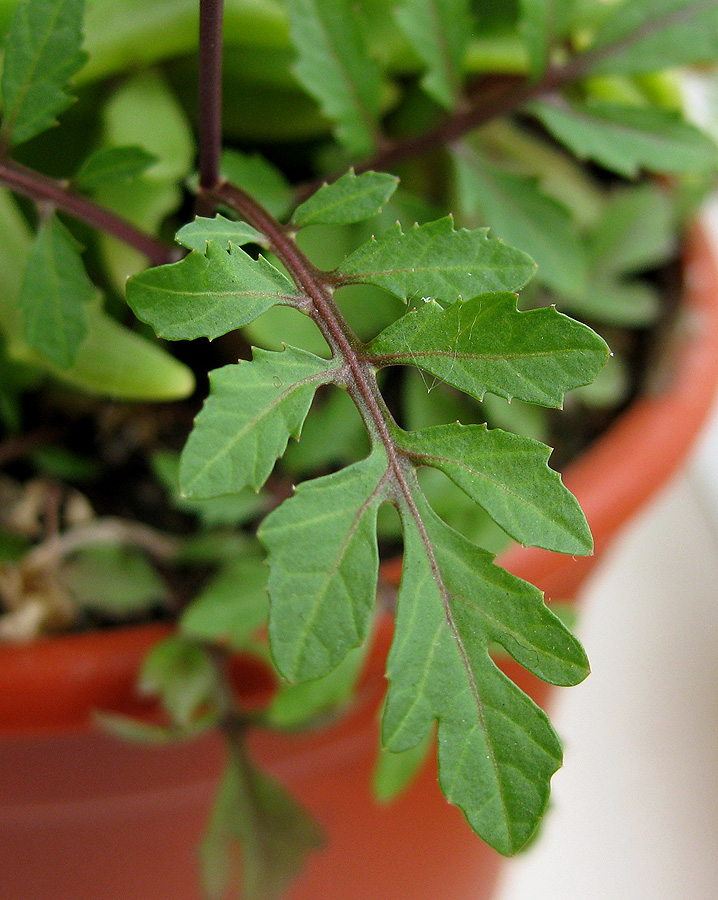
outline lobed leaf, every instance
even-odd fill
[[[390,802],[403,793],[425,764],[434,744],[434,732],[430,729],[422,741],[410,748],[398,753],[394,753],[381,746],[379,756],[373,773],[372,786],[374,797],[381,802]]]
[[[274,661],[281,674],[289,681],[307,681],[327,674],[342,661],[350,650],[365,642],[370,628],[378,574],[378,551],[376,535],[377,510],[384,499],[384,488],[387,478],[387,458],[378,446],[366,459],[332,474],[300,485],[294,496],[271,513],[260,526],[259,536],[269,553],[270,639]]]
[[[283,454],[290,436],[298,437],[318,385],[332,380],[336,373],[336,363],[288,346],[282,353],[255,349],[253,360],[223,367],[210,373],[210,392],[182,454],[180,468],[180,486],[185,497],[207,498],[236,492],[248,485],[257,490],[264,484],[278,457]]]
[[[189,740],[197,737],[216,726],[216,717],[210,715],[184,726],[174,725],[169,727],[148,723],[122,714],[94,711],[92,721],[107,733],[125,741],[149,745],[162,746],[185,740]]]
[[[675,249],[676,238],[674,217],[675,213],[670,199],[665,190],[653,182],[615,191],[610,197],[599,220],[588,236],[587,246],[589,262],[594,272],[611,275],[641,272],[659,265],[671,256]]]
[[[3,117],[0,133],[2,141],[15,145],[26,141],[55,124],[57,116],[73,103],[73,99],[66,92],[71,79],[88,58],[81,48],[84,0],[27,0],[17,4],[12,16],[4,47],[4,57],[2,77]]]
[[[608,349],[604,341],[589,328],[549,308],[519,312],[516,305],[516,296],[508,293],[483,294],[469,301],[456,303],[445,309],[433,301],[414,311],[409,312],[386,329],[370,344],[369,350],[378,365],[415,365],[480,400],[486,391],[511,399],[516,398],[546,406],[560,407],[566,390],[590,382],[607,360]]]
[[[59,577],[72,593],[74,601],[81,609],[93,611],[116,621],[131,619],[149,615],[151,610],[168,606],[169,588],[142,552],[126,547],[106,546],[84,548],[72,557],[60,570]]]
[[[415,465],[425,465],[440,469],[491,515],[498,525],[520,543],[565,553],[583,555],[592,553],[593,544],[589,528],[576,499],[563,485],[559,474],[548,467],[550,448],[539,442],[497,429],[489,431],[485,425],[462,425],[457,423],[427,428],[417,432],[400,432],[397,437],[398,445],[409,455]]]
[[[271,705],[266,714],[266,722],[270,727],[282,729],[300,729],[319,724],[328,716],[335,715],[340,708],[349,702],[356,686],[368,648],[368,642],[363,646],[350,650],[339,664],[327,674],[320,678],[297,684],[283,684],[276,693]]]
[[[590,159],[610,170],[627,177],[635,177],[641,169],[657,172],[676,173],[688,173],[714,167],[718,161],[718,150],[714,141],[694,125],[686,122],[675,112],[656,107],[628,106],[600,102],[560,104],[549,101],[538,101],[530,104],[529,111],[541,121],[553,136],[563,143],[581,159]]]
[[[591,50],[594,57],[589,69],[592,74],[640,73],[662,70],[673,66],[715,61],[716,47],[718,43],[718,7],[713,0],[624,0],[604,20],[595,37]]]
[[[99,185],[123,183],[131,180],[144,172],[157,162],[157,157],[140,146],[131,145],[119,147],[103,147],[93,153],[85,160],[75,176],[74,182],[82,190],[92,190]]]
[[[350,150],[359,155],[367,155],[375,149],[381,90],[380,70],[368,55],[360,27],[349,0],[288,0],[287,9],[293,44],[299,54],[295,70],[298,79],[310,94],[317,99],[328,118],[336,123],[337,138]]]
[[[179,621],[180,632],[192,641],[213,643],[236,650],[246,649],[257,629],[265,623],[268,615],[267,570],[261,555],[249,554],[229,559],[219,572],[184,610]]]
[[[85,270],[80,253],[81,246],[54,213],[41,224],[35,241],[30,251],[19,300],[23,316],[23,334],[29,346],[62,369],[67,369],[75,363],[88,330],[86,306],[94,300],[96,291]]]
[[[396,21],[411,45],[427,68],[427,72],[422,79],[422,85],[430,96],[447,109],[455,109],[460,101],[466,51],[471,34],[470,3],[465,0],[403,0],[395,12]]]
[[[585,290],[588,273],[584,249],[568,210],[557,201],[541,191],[536,179],[508,172],[492,164],[486,159],[465,148],[455,156],[459,200],[465,210],[474,215],[478,213],[491,228],[493,234],[528,253],[538,265],[536,279],[561,295],[576,296]]]
[[[176,234],[176,240],[187,249],[195,250],[203,254],[207,253],[207,245],[211,244],[223,250],[231,250],[231,245],[240,246],[253,243],[266,246],[266,239],[257,230],[244,222],[231,220],[217,213],[214,218],[196,217],[193,221],[182,226]]]
[[[547,803],[550,778],[561,763],[561,746],[545,714],[499,670],[489,656],[488,645],[497,640],[519,663],[550,683],[575,684],[589,673],[585,655],[579,643],[544,605],[539,590],[493,565],[493,558],[444,524],[418,497],[417,517],[406,514],[404,572],[400,589],[394,638],[387,665],[389,686],[382,724],[382,740],[391,752],[402,752],[422,742],[433,721],[438,720],[439,779],[446,798],[460,807],[477,833],[500,853],[513,854],[530,838]]]
[[[151,461],[153,474],[166,490],[172,507],[198,517],[206,528],[225,525],[244,525],[255,520],[265,512],[269,504],[269,498],[262,492],[255,492],[248,487],[238,492],[203,500],[193,500],[183,497],[180,492],[179,479],[180,453],[175,451],[159,450],[152,454]]]
[[[557,0],[520,0],[520,14],[519,27],[524,39],[528,54],[529,64],[529,74],[534,80],[538,80],[545,71],[548,64],[551,45],[554,35],[555,23],[553,19],[557,4]]]
[[[108,182],[96,185],[95,196],[98,202],[148,233],[157,234],[167,216],[177,210],[182,202],[184,182],[194,166],[195,150],[192,131],[184,111],[166,79],[158,69],[145,69],[126,78],[110,96],[102,110],[102,144],[111,147],[135,145],[158,159],[138,177],[126,183]],[[146,259],[140,252],[109,235],[99,234],[99,240],[110,277],[117,291],[123,294],[128,277],[146,268]]]
[[[399,181],[396,177],[387,173],[368,171],[357,176],[351,168],[347,173],[331,184],[324,184],[306,201],[299,206],[292,217],[292,223],[299,228],[314,224],[349,224],[362,221],[378,213],[397,188]]]
[[[67,369],[58,368],[41,360],[40,364],[65,382],[92,394],[130,401],[160,401],[184,399],[194,391],[195,382],[192,370],[161,347],[119,323],[94,303],[87,310],[88,333],[80,346],[75,362]]]
[[[245,154],[235,150],[226,150],[222,153],[220,165],[222,176],[231,182],[240,185],[270,212],[275,218],[282,219],[289,213],[293,203],[293,195],[291,186],[282,171],[259,154]]]
[[[225,897],[231,882],[236,845],[241,846],[241,863],[242,897],[246,900],[278,900],[298,873],[307,854],[321,845],[322,837],[320,830],[282,785],[256,767],[244,749],[232,748],[222,781],[219,788],[200,850],[203,888],[209,900],[220,900]]]
[[[165,709],[179,727],[185,727],[205,718],[208,708],[216,713],[221,707],[221,689],[216,668],[204,648],[180,637],[170,637],[155,645],[144,660],[140,675],[139,688],[143,693],[159,696]]]
[[[234,244],[229,243],[229,251],[223,249],[223,238],[205,242],[205,253],[194,251],[179,262],[149,269],[134,276],[127,283],[127,302],[141,320],[150,323],[159,336],[170,340],[191,339],[202,337],[213,339],[246,324],[277,303],[297,304],[303,301],[303,295],[292,283],[263,257],[255,260]]]
[[[661,311],[661,300],[660,295],[654,286],[646,282],[635,279],[622,280],[609,276],[596,278],[584,295],[562,303],[563,308],[592,320],[630,328],[643,328],[655,322]]]
[[[528,282],[536,270],[535,264],[526,254],[488,236],[488,229],[454,229],[452,217],[446,217],[421,226],[415,225],[405,234],[398,224],[363,245],[347,257],[337,270],[337,274],[348,281],[375,284],[406,300],[413,296],[429,297],[451,302],[460,297],[471,297],[483,292],[499,290],[518,290]]]

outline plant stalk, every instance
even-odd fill
[[[14,191],[37,202],[49,202],[62,211],[117,238],[145,255],[153,266],[175,261],[178,257],[176,252],[158,239],[142,231],[123,218],[90,199],[72,190],[61,182],[7,158],[0,160],[0,183]]]
[[[197,200],[197,213],[202,214],[211,214],[214,205],[206,192],[212,190],[220,180],[220,162],[222,138],[222,70],[223,16],[224,0],[200,0],[199,49],[199,181],[201,190]]]

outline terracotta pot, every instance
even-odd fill
[[[132,690],[137,670],[147,649],[168,630],[154,626],[41,641],[31,647],[0,649],[0,796],[0,871],[6,900],[198,900],[195,851],[222,759],[221,743],[213,738],[167,748],[137,748],[97,734],[91,725],[91,709],[100,708],[139,714],[149,711]],[[390,623],[382,623],[357,705],[341,722],[323,731],[294,737],[256,734],[253,750],[317,816],[329,834],[329,849],[312,857],[306,876],[291,894],[292,900],[361,900],[386,897],[395,900],[480,900],[490,895],[501,859],[472,835],[460,814],[443,800],[430,765],[401,800],[385,808],[372,802],[369,786],[377,739],[376,716],[383,689],[383,660],[390,641]],[[513,548],[500,560],[512,571],[539,585],[553,599],[570,600],[624,522],[667,480],[685,456],[711,404],[718,378],[718,274],[704,233],[695,230],[687,251],[685,306],[671,352],[669,387],[636,403],[564,476],[587,513],[597,543],[594,558],[576,559],[533,549]],[[243,697],[255,701],[271,689],[265,673],[240,660]],[[547,687],[513,664],[506,670],[540,702],[546,701]]]

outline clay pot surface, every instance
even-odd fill
[[[32,646],[0,648],[0,812],[2,897],[12,900],[197,900],[196,847],[221,767],[222,747],[216,736],[164,749],[126,745],[97,732],[90,723],[92,709],[109,709],[137,715],[152,714],[152,709],[134,693],[135,675],[148,648],[170,632],[165,626],[149,626],[43,640]],[[296,736],[254,735],[255,755],[309,807],[330,835],[330,850],[313,855],[305,878],[290,895],[291,900],[445,900],[482,900],[490,895],[501,858],[470,833],[460,813],[444,801],[436,783],[435,768],[429,765],[400,801],[385,807],[374,804],[369,786],[378,742],[377,715],[384,687],[383,661],[390,642],[391,624],[381,623],[358,701],[348,715],[329,728]],[[705,233],[694,228],[686,255],[685,303],[669,355],[667,386],[659,393],[643,397],[565,473],[565,482],[579,499],[594,533],[596,552],[591,558],[571,558],[532,548],[513,547],[499,560],[511,571],[539,585],[551,599],[571,600],[621,526],[650,498],[681,464],[712,404],[718,377],[718,273]],[[237,664],[244,698],[255,703],[268,695],[272,686],[266,673],[242,659]],[[546,701],[548,688],[510,661],[506,669],[540,704]],[[397,578],[397,565],[387,567],[385,574]]]

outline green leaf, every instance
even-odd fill
[[[632,387],[630,374],[626,364],[618,355],[610,357],[608,363],[591,384],[577,388],[571,394],[572,403],[576,401],[587,408],[600,410],[610,407],[616,407],[620,404],[625,402]]]
[[[95,298],[95,288],[87,275],[80,254],[81,246],[54,214],[42,223],[30,253],[20,295],[20,305],[24,319],[24,336],[29,346],[61,368],[68,368],[76,361],[80,347],[87,333],[86,307]]]
[[[281,220],[288,214],[293,204],[293,195],[291,186],[282,172],[259,154],[244,154],[234,150],[227,150],[222,153],[220,168],[222,175],[229,181],[239,185],[249,193],[275,217]]]
[[[111,147],[130,145],[139,146],[158,160],[133,181],[122,183],[104,183],[96,187],[95,196],[98,201],[148,233],[157,234],[165,218],[180,207],[184,193],[184,181],[194,165],[195,150],[191,129],[184,112],[159,69],[145,69],[124,80],[111,95],[102,111],[103,143]],[[100,235],[100,243],[116,290],[122,294],[128,277],[146,268],[146,258],[133,248],[108,235]]]
[[[413,48],[427,68],[427,72],[422,79],[422,85],[430,96],[447,109],[455,109],[460,102],[466,52],[471,32],[470,4],[465,0],[403,0],[395,12],[397,23]]]
[[[675,213],[670,198],[664,190],[656,184],[646,183],[639,186],[616,190],[610,197],[597,224],[588,236],[588,257],[593,271],[611,275],[636,273],[658,266],[673,255],[676,249]]]
[[[188,396],[194,390],[194,377],[190,369],[154,343],[125,328],[105,313],[96,302],[86,308],[87,334],[80,346],[75,363],[68,370],[56,366],[46,357],[32,350],[22,336],[22,318],[18,300],[22,284],[23,270],[32,246],[32,239],[26,224],[9,195],[0,192],[0,223],[2,227],[0,238],[0,328],[6,335],[8,356],[12,358],[14,368],[19,369],[18,362],[31,372],[45,371],[83,391],[124,400],[173,400]],[[9,379],[5,373],[4,387],[8,387]]]
[[[584,295],[562,303],[562,307],[584,318],[623,327],[634,328],[643,328],[655,322],[661,311],[661,297],[657,290],[649,283],[637,280],[619,280],[609,277],[594,280]]]
[[[370,171],[357,176],[352,169],[332,184],[324,184],[306,201],[299,206],[292,217],[292,223],[299,228],[314,224],[349,224],[362,221],[378,213],[394,192],[398,184],[398,179],[390,174]]]
[[[384,488],[387,478],[386,455],[377,447],[369,457],[336,473],[301,484],[293,497],[286,501],[264,520],[258,535],[269,552],[270,640],[274,661],[281,674],[289,681],[306,681],[321,677],[337,666],[350,650],[359,646],[366,640],[370,626],[377,584],[378,554],[376,535],[377,510],[384,499]]]
[[[261,255],[256,261],[235,244],[229,244],[229,251],[223,249],[222,238],[205,244],[206,254],[194,251],[179,262],[149,269],[132,277],[127,284],[127,301],[138,317],[152,326],[160,337],[170,340],[193,339],[200,337],[213,339],[248,323],[276,303],[298,304],[304,299],[300,291]]]
[[[140,675],[139,688],[143,693],[159,696],[166,711],[180,727],[190,726],[207,715],[207,710],[216,711],[221,708],[221,690],[216,669],[206,651],[197,645],[180,637],[170,637],[154,646],[145,659]]]
[[[603,340],[587,327],[562,315],[552,308],[518,312],[513,293],[484,294],[469,301],[456,303],[443,310],[436,302],[428,302],[420,309],[409,312],[380,334],[368,347],[379,365],[416,365],[480,400],[487,391],[511,399],[515,397],[545,406],[561,407],[564,392],[592,380],[605,362],[609,352]]]
[[[350,650],[339,664],[326,675],[314,680],[297,684],[283,684],[278,690],[266,715],[267,724],[271,727],[281,729],[299,729],[322,723],[323,719],[333,714],[351,699],[365,659],[368,645],[368,641],[364,646]]]
[[[488,236],[488,229],[454,229],[452,217],[447,217],[421,226],[415,225],[405,234],[398,223],[349,255],[336,272],[351,282],[370,283],[380,286],[406,300],[413,297],[432,298],[452,302],[459,297],[469,298],[483,292],[498,290],[518,290],[526,284],[536,271],[536,266],[526,254]]]
[[[218,214],[213,218],[197,217],[191,222],[183,226],[176,234],[176,240],[185,248],[206,254],[208,242],[221,249],[231,250],[230,243],[239,246],[254,243],[264,246],[267,240],[255,229],[243,222],[230,220]]]
[[[253,362],[244,361],[218,369],[210,374],[210,392],[182,454],[179,485],[187,497],[202,498],[236,492],[247,485],[259,489],[269,475],[277,458],[283,454],[290,436],[298,438],[318,384],[331,380],[335,373],[335,364],[298,349],[289,347],[280,353],[255,349]]]
[[[652,72],[680,65],[715,62],[718,39],[718,8],[713,0],[626,0],[605,17],[590,49],[594,59],[590,64],[590,72],[607,74]]]
[[[552,0],[520,0],[520,30],[523,36],[528,53],[529,61],[529,72],[532,79],[538,80],[545,71],[549,60],[550,43],[553,37],[550,18],[551,12]]]
[[[465,425],[455,424],[438,426],[415,432],[398,432],[397,439],[399,446],[409,455],[415,465],[427,465],[440,469],[491,515],[498,525],[523,545],[534,546],[569,554],[585,555],[591,553],[593,544],[588,526],[576,499],[563,485],[559,474],[548,467],[550,448],[539,442],[500,430],[488,430],[485,425]]]
[[[288,445],[283,462],[283,470],[293,473],[313,473],[334,468],[336,463],[350,464],[365,456],[369,453],[368,435],[355,404],[347,392],[343,390],[333,390],[319,403],[315,400],[302,432],[301,440]],[[331,442],[327,440],[327,434],[332,436]]]
[[[88,334],[80,346],[76,361],[69,369],[58,369],[51,365],[45,366],[52,374],[82,390],[97,395],[132,401],[157,401],[182,399],[190,395],[195,387],[194,375],[191,370],[160,347],[118,323],[94,303],[87,311]]]
[[[541,121],[553,136],[563,143],[580,158],[593,160],[608,169],[626,177],[635,177],[641,169],[662,173],[688,173],[714,167],[718,159],[716,144],[705,134],[693,125],[684,121],[677,113],[656,107],[627,106],[595,102],[588,104],[536,101],[528,107],[529,111]]]
[[[460,807],[477,833],[500,853],[513,854],[530,838],[547,803],[550,778],[562,762],[560,744],[544,713],[498,669],[488,654],[488,644],[498,641],[519,663],[550,683],[575,684],[585,677],[589,669],[581,646],[542,602],[541,592],[492,564],[493,557],[450,529],[417,497],[416,504],[421,526],[410,512],[405,513],[405,556],[394,637],[387,668],[389,687],[382,723],[382,742],[392,752],[406,751],[423,740],[434,719],[438,721],[439,779],[446,798]]]
[[[337,137],[349,150],[359,155],[367,155],[375,149],[380,105],[381,82],[379,68],[368,55],[360,27],[349,0],[288,0],[287,7],[292,38],[299,57],[294,70],[298,79],[310,94],[318,100],[328,118],[336,123]]]
[[[153,608],[166,606],[169,596],[168,586],[141,552],[128,548],[107,546],[82,549],[61,568],[60,577],[73,594],[75,601],[81,608],[99,613],[120,621],[146,613]]]
[[[216,717],[212,716],[201,718],[189,725],[181,726],[162,726],[144,722],[121,714],[93,711],[93,721],[106,732],[122,740],[146,745],[163,746],[179,741],[192,739],[202,734],[216,726]]]
[[[100,184],[117,183],[122,183],[130,181],[147,170],[151,166],[157,162],[157,158],[140,146],[124,146],[122,147],[105,147],[98,150],[89,156],[82,165],[75,176],[74,182],[81,190],[92,190]]]
[[[376,799],[385,803],[392,801],[407,789],[413,779],[424,765],[433,746],[434,736],[433,729],[428,731],[425,737],[413,747],[399,753],[392,752],[382,747],[374,770],[372,783],[373,793]]]
[[[459,201],[467,213],[481,216],[491,228],[494,235],[528,253],[538,265],[536,279],[561,295],[573,296],[583,292],[586,286],[587,268],[584,250],[568,210],[558,202],[541,191],[536,179],[507,172],[491,164],[488,160],[465,147],[456,153],[455,160]]]
[[[323,838],[318,827],[279,783],[259,770],[242,748],[231,748],[229,760],[217,794],[200,851],[203,888],[209,900],[222,900],[231,884],[236,845],[241,849],[242,900],[279,900],[300,870],[307,854],[321,845]]]
[[[184,636],[195,641],[213,643],[236,650],[246,649],[256,630],[265,623],[268,615],[267,568],[261,556],[251,554],[228,560],[221,570],[186,608],[180,617],[179,628]]]
[[[4,46],[4,59],[2,77],[3,116],[0,137],[5,143],[18,144],[28,140],[56,123],[56,117],[71,105],[73,100],[66,92],[71,79],[88,58],[81,48],[84,0],[27,0],[16,5]]]
[[[172,451],[157,451],[152,456],[151,461],[153,472],[169,494],[172,506],[184,512],[196,515],[207,528],[224,525],[242,525],[257,518],[268,507],[269,499],[263,492],[258,493],[248,488],[239,492],[202,500],[192,500],[182,496],[179,487],[180,454]]]

